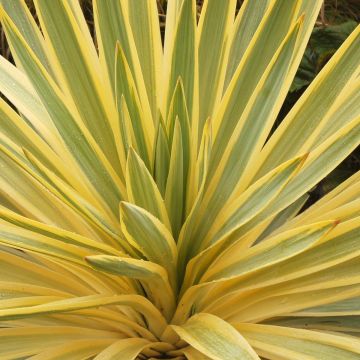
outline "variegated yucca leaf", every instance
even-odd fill
[[[235,0],[205,0],[198,20],[195,0],[167,0],[166,32],[162,44],[156,0],[93,0],[96,42],[91,36],[78,0],[34,0],[37,23],[30,13],[24,0],[1,0],[0,18],[16,66],[0,57],[0,279],[0,359],[53,359],[136,360],[154,359],[223,360],[270,359],[277,360],[360,360],[360,175],[359,171],[302,213],[308,191],[340,164],[360,143],[360,25],[353,32],[312,83],[275,131],[273,126],[293,80],[320,9],[323,0],[246,0],[237,14]]]

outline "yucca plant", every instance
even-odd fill
[[[235,18],[236,0],[205,0],[198,21],[194,0],[168,0],[165,38],[162,46],[156,0],[93,0],[96,42],[91,37],[78,0],[34,0],[40,29],[23,0],[1,0],[1,19],[16,67],[0,58],[0,148],[0,326],[0,359],[94,359],[98,360],[165,359],[215,360],[252,359],[360,359],[360,171],[301,213],[308,192],[360,144],[360,26],[347,39],[274,132],[273,126],[293,79],[323,0],[247,0]]]

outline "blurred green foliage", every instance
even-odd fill
[[[297,73],[294,81],[289,92],[299,91],[304,87],[308,86],[336,51],[355,28],[357,24],[353,19],[340,24],[315,27]]]

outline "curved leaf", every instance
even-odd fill
[[[259,357],[247,342],[231,325],[219,318],[209,314],[198,314],[189,319],[184,325],[179,326],[172,325],[172,328],[178,333],[180,337],[202,353],[214,360],[226,360],[230,359],[239,360],[259,360]]]

